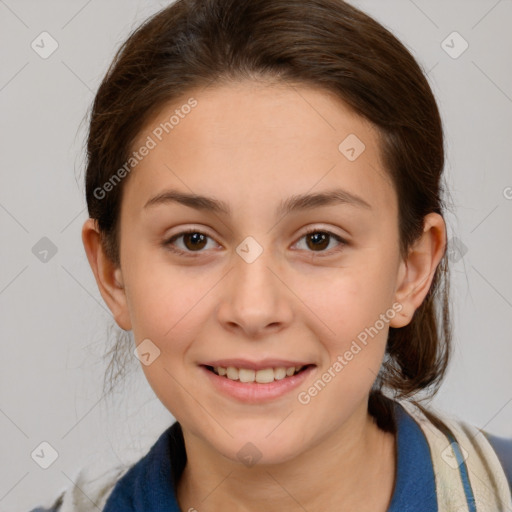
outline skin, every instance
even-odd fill
[[[378,134],[371,124],[353,112],[335,95],[310,86],[244,81],[193,91],[164,109],[144,127],[133,147],[138,148],[157,125],[165,120],[192,95],[199,103],[135,168],[124,183],[120,236],[121,265],[117,268],[103,253],[95,221],[86,220],[82,233],[84,246],[100,291],[120,328],[133,331],[137,345],[148,337],[161,353],[150,365],[140,365],[156,395],[182,425],[188,459],[177,493],[181,510],[216,511],[386,511],[392,496],[396,464],[394,435],[380,430],[367,412],[368,395],[383,360],[388,328],[407,325],[429,290],[433,274],[445,251],[446,233],[443,217],[434,213],[426,216],[423,234],[404,261],[399,256],[397,196],[380,159]],[[200,362],[228,357],[297,359],[318,365],[305,385],[267,404],[247,404],[217,393],[198,366]],[[396,303],[402,308],[306,406],[297,401],[297,392],[307,390],[350,346],[360,332],[373,324]],[[363,198],[372,208],[341,204],[317,207],[276,217],[274,211],[280,201],[292,195],[327,191],[339,187]],[[196,210],[174,202],[143,208],[148,199],[168,188],[215,197],[229,204],[233,215]],[[173,254],[162,242],[190,227],[210,237],[197,249],[185,235],[173,243],[189,255]],[[356,134],[366,147],[356,160],[350,161],[337,148],[349,134]],[[236,253],[236,247],[251,235],[264,250],[250,265]],[[262,455],[253,467],[242,464],[236,454],[250,441]],[[344,245],[332,237],[322,245],[304,234],[310,228],[331,232],[347,241]]]

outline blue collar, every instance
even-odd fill
[[[405,409],[398,403],[394,402],[395,423],[397,427],[397,467],[395,487],[388,512],[416,512],[420,510],[424,512],[438,512],[438,508],[435,481],[430,448],[421,428]]]
[[[186,454],[180,425],[175,421],[158,439],[146,455],[131,467],[116,484],[105,505],[104,512],[125,512],[147,510],[154,512],[181,512],[176,499],[174,484],[180,476],[186,461]],[[435,481],[429,446],[423,433],[415,421],[401,405],[394,401],[395,422],[397,429],[397,474],[394,492],[388,512],[438,512]]]

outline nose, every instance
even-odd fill
[[[271,333],[275,333],[285,328],[291,323],[293,316],[293,310],[291,302],[292,294],[287,286],[277,261],[272,258],[270,250],[265,250],[253,261],[247,260],[235,253],[233,257],[233,267],[226,277],[226,281],[217,310],[218,319],[225,329],[238,334],[244,333],[246,337],[255,338],[260,338]]]

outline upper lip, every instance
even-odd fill
[[[225,359],[210,361],[200,364],[205,366],[220,367],[225,367],[223,368],[231,367],[247,369],[251,369],[257,371],[262,369],[282,367],[287,368],[293,367],[297,368],[309,365],[314,363],[300,362],[296,360],[272,359],[265,359],[256,362],[241,358],[231,358],[229,359]]]

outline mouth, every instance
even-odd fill
[[[316,364],[309,364],[293,367],[271,367],[258,370],[228,366],[222,367],[202,364],[198,366],[214,390],[225,396],[243,403],[258,404],[269,402],[288,395],[292,391],[305,383],[306,379],[312,379],[317,369]]]
[[[295,366],[284,367],[286,366],[271,367],[257,370],[246,368],[240,368],[232,366],[223,367],[219,366],[202,365],[209,371],[219,376],[233,381],[237,381],[243,383],[254,383],[265,384],[289,378],[294,376],[316,365],[310,364],[305,365]]]

